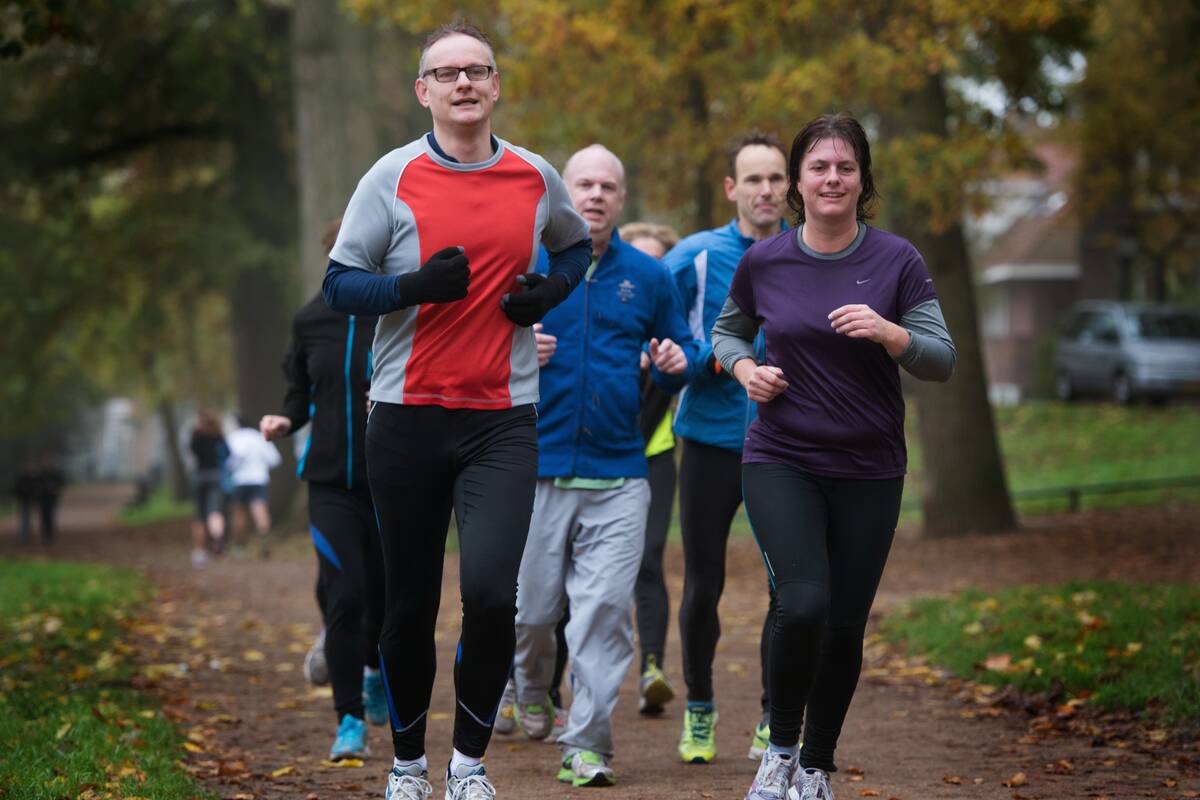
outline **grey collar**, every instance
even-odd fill
[[[805,244],[802,236],[804,224],[797,226],[795,237],[797,245],[806,255],[822,260],[837,260],[848,256],[857,250],[865,238],[867,225],[860,220],[857,224],[858,230],[855,238],[848,246],[841,250],[833,253],[821,253],[814,250]]]

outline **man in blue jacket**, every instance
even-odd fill
[[[724,303],[734,271],[744,252],[756,241],[773,236],[781,231],[787,185],[787,160],[777,137],[753,132],[733,143],[729,150],[728,172],[724,182],[726,196],[736,207],[737,215],[729,224],[683,238],[663,259],[671,272],[698,351],[697,363],[681,396],[673,428],[682,441],[679,474],[679,503],[685,574],[679,617],[684,679],[687,687],[687,708],[678,752],[685,763],[707,763],[715,757],[714,729],[717,719],[711,669],[720,632],[717,610],[724,584],[727,541],[732,520],[741,502],[741,454],[744,435],[756,412],[739,383],[722,374],[718,362],[713,359],[709,333]],[[766,748],[769,734],[764,718],[755,731],[750,757],[757,760]]]
[[[563,759],[557,778],[577,786],[613,784],[611,719],[620,684],[633,658],[632,606],[634,585],[640,564],[649,499],[644,443],[637,422],[640,400],[639,354],[648,341],[654,379],[669,392],[681,388],[696,351],[668,274],[660,262],[621,242],[614,228],[625,200],[624,168],[615,155],[598,144],[573,154],[562,173],[575,209],[589,225],[594,259],[580,288],[546,316],[538,336],[540,372],[538,481],[529,535],[519,574],[516,653],[514,661],[518,719],[532,737],[549,733],[551,719],[525,719],[532,711],[553,713],[548,698],[557,647],[555,629],[569,600],[570,616],[565,633],[571,661],[573,700],[566,726],[558,740]]]

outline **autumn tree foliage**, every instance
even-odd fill
[[[1161,302],[1188,292],[1189,276],[1200,257],[1194,238],[1200,223],[1200,152],[1196,133],[1200,128],[1200,7],[1195,3],[1149,0],[1133,3],[1103,0],[1091,20],[1087,71],[1079,90],[1080,115],[1069,131],[1080,140],[1083,162],[1077,177],[1078,195],[1087,214],[1105,216],[1100,245],[1117,255],[1121,265],[1117,283],[1120,295],[1129,298],[1137,296]]]
[[[253,417],[277,406],[284,388],[279,362],[299,295],[294,289],[295,205],[291,179],[288,10],[233,2],[175,3],[133,0],[113,9],[82,1],[34,3],[7,29],[10,60],[0,74],[0,258],[0,314],[10,325],[8,341],[18,345],[0,353],[0,397],[6,406],[0,437],[13,438],[68,422],[89,394],[135,394],[159,411],[169,429],[177,429],[177,403],[214,403],[227,407],[235,389],[238,407]]]

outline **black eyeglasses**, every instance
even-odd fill
[[[423,78],[432,75],[437,82],[444,83],[457,82],[460,73],[465,73],[469,80],[474,82],[488,80],[492,75],[494,68],[489,65],[472,65],[464,67],[455,67],[449,66],[430,69],[421,74]]]

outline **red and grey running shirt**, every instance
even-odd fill
[[[423,137],[383,156],[360,181],[348,205],[330,260],[346,266],[392,276],[416,271],[433,254],[446,247],[463,246],[472,275],[467,298],[450,303],[411,306],[380,316],[373,346],[375,369],[370,392],[371,400],[389,403],[475,409],[502,409],[538,401],[538,371],[533,330],[516,326],[501,312],[500,297],[516,288],[515,277],[535,269],[540,242],[553,254],[589,238],[588,226],[574,210],[565,185],[556,170],[540,156],[498,138],[494,154],[485,162],[465,164],[444,157]]]

